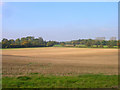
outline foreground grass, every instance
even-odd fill
[[[93,75],[89,74],[85,75],[73,76],[54,76],[50,75],[48,76],[40,75],[36,73],[37,74],[35,74],[28,76],[11,77],[3,77],[2,80],[2,87],[5,88],[117,88],[118,84],[118,76],[116,75]]]

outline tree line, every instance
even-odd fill
[[[3,38],[1,42],[0,42],[2,46],[2,48],[17,48],[32,47],[51,47],[57,44],[62,46],[71,45],[74,47],[78,45],[85,45],[85,47],[92,47],[96,46],[96,48],[101,47],[102,49],[104,45],[105,47],[105,45],[109,47],[107,48],[111,48],[115,46],[120,46],[120,40],[99,40],[87,39],[83,39],[68,41],[63,42],[51,41],[47,41],[43,40],[43,38],[41,37],[37,38],[31,37],[33,36],[29,36],[27,37],[19,38],[15,40],[13,39],[9,39],[9,40],[5,38]]]
[[[118,41],[116,40],[100,40],[86,39],[78,39],[80,40],[75,40],[63,43],[66,44],[70,44],[74,46],[79,45],[85,45],[87,47],[92,47],[96,46],[98,49],[98,47],[103,48],[103,46],[108,46],[108,48],[111,48],[115,46],[118,46]]]
[[[2,48],[18,48],[31,47],[50,47],[56,44],[58,44],[58,42],[54,41],[44,41],[42,37],[37,38],[31,37],[33,36],[29,36],[27,37],[19,38],[15,40],[13,39],[7,40],[9,39],[3,38],[1,44],[2,42]]]

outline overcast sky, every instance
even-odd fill
[[[3,18],[2,16],[3,24],[3,38],[14,39],[29,36],[39,37],[43,37],[44,40],[48,40],[65,41],[78,39],[85,38],[90,38],[101,37],[105,37],[108,39],[113,36],[118,36],[118,3],[116,2],[100,2],[102,3],[96,2],[98,3],[92,2],[84,2],[86,3],[81,2],[77,3],[78,2],[72,3],[74,2],[56,2],[58,3],[50,2],[15,2],[11,2],[7,3],[4,3],[2,12]]]

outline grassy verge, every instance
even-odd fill
[[[47,47],[27,47],[25,48],[0,48],[0,50],[4,50],[15,49],[28,49],[41,48],[49,48]]]
[[[95,46],[97,45],[93,45],[93,47],[88,47],[84,45],[80,45],[72,46],[66,46],[58,45],[58,44],[51,47],[66,47],[70,48],[68,47],[72,48],[98,48],[96,49],[100,48],[101,49],[102,48],[107,49],[118,49],[118,46],[114,46],[111,48],[109,48],[109,47],[105,45],[103,47],[99,47],[101,46],[99,44],[98,47]],[[4,50],[13,49],[22,49],[29,48],[27,49],[32,48],[49,48],[47,47],[25,47],[23,48],[0,48],[0,50]]]
[[[93,47],[95,48],[91,47],[76,47],[68,46],[64,46],[62,47],[54,47],[57,48],[78,48],[91,49],[120,49],[118,48],[101,48],[99,47],[100,48]]]
[[[114,48],[109,48],[105,46],[103,48],[99,47],[87,47],[83,45],[84,46],[78,46],[80,47],[76,46],[64,46],[56,45],[52,47],[54,47],[67,48],[88,48],[95,49],[93,48],[98,49],[118,49],[118,47],[116,46],[112,47]],[[49,47],[27,47],[25,48],[0,48],[0,50],[4,50],[15,49],[28,49],[41,48],[51,48]]]
[[[32,74],[34,75],[27,76],[11,77],[3,77],[2,80],[2,84],[3,88],[14,88],[12,87],[17,88],[117,88],[118,82],[118,76],[116,75],[103,75],[101,74],[97,75],[93,75],[89,74],[76,76],[51,76],[53,75],[47,76],[36,74]]]

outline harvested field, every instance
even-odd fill
[[[101,73],[109,75],[117,75],[118,71],[118,50],[116,49],[102,49],[84,48],[74,48],[56,47],[49,47],[47,48],[32,48],[14,49],[8,49],[2,50],[2,57],[3,55],[2,63],[3,67],[2,68],[3,76],[20,76],[29,74],[33,74],[38,73],[47,75],[51,74],[56,75],[72,75],[87,74],[91,73],[93,74],[97,74]]]

